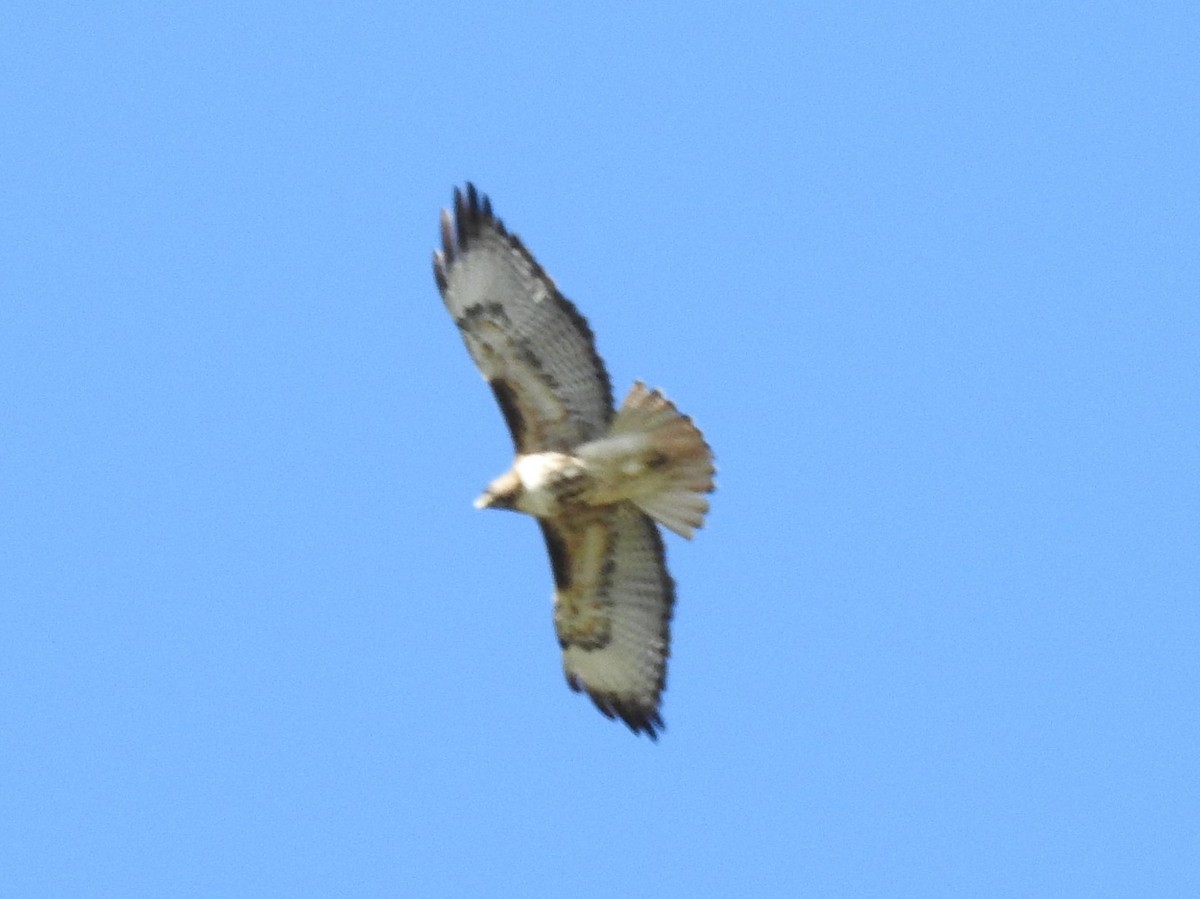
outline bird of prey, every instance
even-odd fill
[[[442,250],[434,253],[434,276],[442,298],[478,368],[491,387],[513,438],[516,456],[509,471],[492,481],[475,506],[519,511],[537,518],[548,550],[555,587],[554,621],[568,685],[587,692],[604,716],[621,719],[634,732],[656,738],[663,725],[659,706],[665,682],[674,592],[657,523],[688,539],[703,524],[714,475],[713,455],[697,427],[660,393],[636,381],[619,410],[614,410],[610,380],[588,324],[523,245],[493,213],[490,200],[469,184],[454,193],[454,211],[441,213]]]

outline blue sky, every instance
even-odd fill
[[[0,679],[0,894],[15,896],[409,896],[1196,895],[1200,890],[1200,450],[1200,62],[1200,14],[1191,3],[663,4],[609,8],[556,4],[291,4],[9,4],[0,31]],[[590,320],[620,395],[636,377],[663,388],[705,429],[721,467],[709,525],[693,543],[666,539],[679,594],[662,740],[655,745],[604,719],[564,684],[550,617],[550,570],[533,521],[471,509],[471,499],[510,462],[505,426],[439,301],[429,269],[439,207],[472,178]]]

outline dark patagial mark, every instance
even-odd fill
[[[570,559],[568,548],[565,540],[555,527],[550,523],[541,519],[537,519],[546,543],[551,563],[553,576],[556,590],[561,591],[568,590],[571,584]]]
[[[488,381],[512,437],[515,448],[519,451],[524,444],[526,432],[526,424],[518,400],[517,393],[509,382],[500,378]]]

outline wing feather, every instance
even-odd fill
[[[464,192],[455,189],[453,217],[443,210],[441,221],[443,250],[434,254],[434,275],[442,297],[481,373],[491,385],[519,453],[565,451],[604,432],[613,414],[611,383],[586,320],[562,294],[517,237],[509,233],[493,212],[490,200],[468,183]]]
[[[623,720],[634,732],[646,732],[653,740],[664,726],[659,708],[665,684],[675,586],[667,570],[662,539],[652,520],[629,503],[597,509],[587,520],[542,522],[556,577],[555,624],[562,647],[565,677],[573,690],[586,691],[603,715]]]

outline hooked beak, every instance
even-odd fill
[[[513,509],[521,487],[520,480],[514,471],[510,471],[492,482],[487,488],[474,502],[474,508],[479,509],[495,508],[502,509]]]

